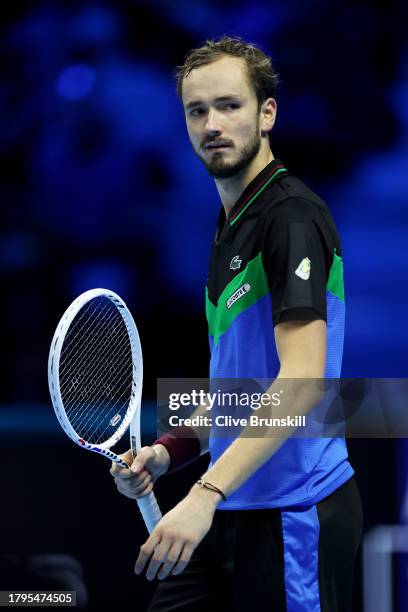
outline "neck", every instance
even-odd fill
[[[272,151],[269,146],[263,150],[261,149],[255,158],[239,174],[227,179],[215,179],[216,186],[227,217],[240,196],[248,185],[274,158]]]

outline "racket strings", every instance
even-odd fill
[[[90,439],[89,433],[91,433],[93,429],[93,416],[96,406],[89,403],[87,409],[82,410],[82,416],[77,419],[77,427],[80,427],[84,432],[82,437],[85,439]],[[99,433],[103,436],[104,432],[108,430],[109,426],[110,416],[117,413],[117,405],[125,399],[128,403],[129,395],[129,390],[127,386],[125,386],[123,392],[117,397],[118,392],[116,390],[116,397],[111,391],[107,398],[111,405],[105,417],[106,425],[105,430]],[[110,367],[110,374],[114,376],[118,370],[119,374],[115,380],[115,384],[119,389],[123,384],[124,380],[127,376],[127,372],[121,371],[121,364],[119,361],[116,372],[111,364]],[[70,419],[70,414],[76,410],[82,403],[82,405],[88,400],[86,393],[82,393],[77,400],[67,412],[67,415]],[[94,375],[92,371],[89,375],[87,380],[84,380],[84,385],[86,386]],[[103,371],[104,362],[99,362],[99,366]],[[127,340],[127,339],[124,335],[124,339]]]
[[[92,350],[92,344],[100,343],[100,339],[92,326],[96,329],[102,318],[108,310],[109,305],[105,304],[99,311],[98,316],[95,316],[97,312],[96,305],[91,302],[87,306],[81,309],[70,328],[69,333],[65,338],[62,353],[62,355],[69,355],[69,351],[77,345],[79,336],[86,332],[88,339],[88,352]],[[80,357],[78,362],[74,362],[66,358],[64,366],[60,364],[59,375],[68,381],[72,368],[80,369],[82,364]],[[106,333],[106,337],[109,335],[111,330],[107,326]],[[87,359],[87,352],[82,354],[84,360]]]
[[[61,353],[59,374],[61,395],[67,416],[72,426],[81,438],[93,444],[100,444],[110,438],[123,422],[133,391],[133,364],[131,343],[126,325],[119,311],[109,298],[99,296],[86,304],[73,320],[65,338],[63,349]]]
[[[70,330],[70,340],[62,352],[63,362],[65,361],[70,367],[61,368],[60,362],[60,373],[61,389],[66,397],[67,392],[76,392],[76,401],[71,398],[71,403],[66,408],[67,417],[71,416],[80,405],[82,407],[87,397],[89,383],[93,380],[99,368],[104,365],[103,359],[106,349],[111,343],[112,338],[117,334],[117,324],[107,328],[103,337],[98,331],[97,326],[101,321],[107,310],[107,305],[99,313],[98,319],[95,317],[96,311],[94,306],[93,311],[81,313],[78,324]],[[82,339],[81,334],[85,333],[86,329],[86,350],[81,351],[79,360],[70,358],[70,351],[76,342],[76,347]],[[95,359],[89,367],[89,356],[95,353],[97,350],[102,359]],[[90,404],[87,411],[83,411],[83,416],[86,417],[87,412],[92,411],[92,404]],[[76,423],[81,427],[81,419]],[[85,319],[85,314],[89,315]],[[80,322],[83,324],[79,327]]]
[[[93,368],[89,366],[89,355],[97,350],[101,351],[105,351],[113,339],[118,336],[117,332],[118,326],[111,323],[107,326],[102,337],[99,329],[102,318],[105,313],[102,310],[97,317],[93,311],[84,322],[84,313],[81,317],[82,321],[82,326],[76,329],[77,326],[70,331],[70,341],[64,347],[62,353],[62,360],[65,365],[63,368],[60,361],[60,378],[70,384],[72,388],[76,383],[78,386],[78,378],[73,377],[74,372],[83,374],[91,378],[100,364],[97,360],[94,361]],[[75,360],[70,358],[70,353],[75,343],[75,349],[78,354],[77,347],[82,338],[82,334],[86,334],[86,349],[80,353],[79,359]],[[123,332],[123,326],[119,328]]]
[[[97,369],[104,365],[104,361],[102,357],[100,361],[96,360],[91,368],[87,369],[83,367],[88,362],[84,359],[75,366],[76,372],[81,372],[83,377],[80,381],[77,376],[74,380],[70,378],[70,386],[71,390],[76,388],[79,394],[78,401],[86,394],[86,384],[93,379],[97,371]],[[106,349],[110,344],[111,340],[107,335],[103,344],[96,345],[95,343],[89,345],[88,353],[92,353],[95,349],[103,356]],[[67,373],[64,377],[72,376],[72,368]],[[123,349],[123,346],[118,346],[118,350]],[[126,335],[123,335],[123,339],[126,340]],[[118,339],[116,337],[116,343],[118,343]],[[108,357],[104,360],[107,361]]]
[[[100,442],[108,428],[112,433],[112,427],[110,422],[111,416],[116,415],[119,425],[127,407],[131,390],[126,381],[126,373],[117,374],[117,370],[110,365],[116,357],[115,353],[110,352],[108,359],[100,359],[101,351],[97,349],[99,366],[98,373],[91,371],[89,376],[83,378],[82,384],[76,390],[76,398],[68,409],[68,416],[71,422],[75,421],[75,429],[81,433],[81,437],[93,443]],[[95,415],[100,417],[97,429]],[[123,350],[123,346],[119,345],[119,350]],[[113,383],[115,391],[112,390]]]
[[[122,338],[120,338],[116,332],[116,338],[114,344],[111,343],[112,337],[107,336],[101,344],[94,346],[90,346],[90,355],[93,352],[98,355],[98,359],[95,359],[93,366],[87,371],[83,371],[82,379],[78,381],[78,387],[76,391],[77,401],[73,402],[69,411],[70,415],[74,412],[78,406],[82,407],[85,400],[89,400],[88,396],[90,385],[95,387],[95,383],[98,383],[99,389],[97,400],[101,398],[111,406],[109,412],[115,410],[117,403],[128,390],[126,386],[118,398],[117,394],[119,390],[123,385],[126,375],[123,371],[121,363],[117,363],[115,369],[115,362],[118,362],[117,353],[123,353],[123,351],[128,349],[126,336],[122,331]],[[89,420],[93,413],[95,407],[93,403],[88,403],[88,409],[82,412],[81,417],[77,423],[83,427]],[[115,384],[115,396],[112,390],[112,380]],[[82,360],[81,366],[83,370],[83,365],[86,360]],[[116,346],[116,352],[112,350],[112,346]],[[117,331],[116,326],[113,331]]]

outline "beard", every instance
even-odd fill
[[[244,146],[238,159],[232,162],[228,162],[223,159],[223,153],[215,152],[209,162],[200,157],[210,175],[216,179],[227,179],[235,176],[241,172],[245,168],[249,165],[259,152],[261,145],[261,137],[256,131],[255,132],[250,141]]]

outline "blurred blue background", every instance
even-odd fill
[[[347,320],[343,373],[344,377],[407,377],[408,179],[408,43],[406,35],[407,6],[401,1],[328,1],[204,0],[95,1],[19,2],[9,6],[3,21],[0,94],[0,248],[2,351],[0,399],[5,416],[13,406],[28,436],[31,428],[23,423],[28,409],[36,416],[49,403],[46,378],[47,355],[54,328],[69,302],[86,288],[106,286],[122,295],[132,310],[141,333],[145,362],[145,398],[155,400],[156,377],[199,377],[207,374],[208,353],[204,315],[204,289],[209,255],[219,203],[215,186],[190,148],[171,73],[190,48],[220,34],[238,35],[259,45],[272,56],[282,82],[278,96],[278,119],[273,135],[273,153],[327,201],[342,236],[346,290]],[[378,505],[368,511],[368,523],[398,520],[408,464],[404,445],[400,443],[398,461],[394,441],[383,441],[381,449],[351,441],[351,456],[360,467],[367,506]],[[394,474],[384,474],[384,490],[378,503],[378,478],[384,465]],[[404,596],[405,569],[401,574],[400,603]],[[378,458],[378,469],[373,470],[368,456]],[[16,461],[10,444],[10,464]]]

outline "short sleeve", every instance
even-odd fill
[[[330,265],[331,250],[324,221],[313,203],[306,200],[296,199],[289,199],[279,205],[278,209],[265,224],[262,256],[272,298],[273,324],[288,320],[302,320],[327,319],[326,306],[326,289]]]

